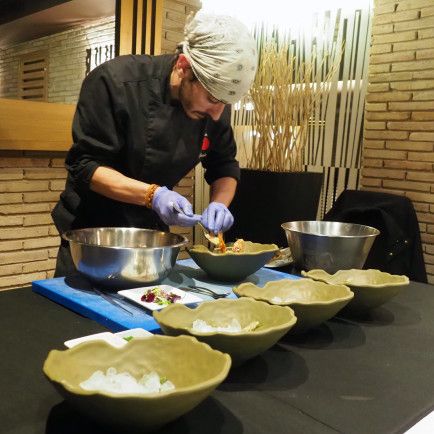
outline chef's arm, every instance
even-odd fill
[[[94,172],[90,182],[90,189],[95,192],[114,200],[127,203],[145,206],[146,191],[150,185],[126,176],[112,168],[105,166],[99,166]]]
[[[223,204],[228,207],[234,197],[237,185],[237,180],[231,177],[223,177],[217,179],[211,184],[210,197],[210,202],[219,202]]]
[[[127,177],[114,169],[106,166],[99,166],[94,172],[90,182],[90,189],[95,192],[114,200],[147,207],[152,208],[166,225],[182,226],[189,227],[194,226],[202,217],[193,213],[191,203],[184,197],[178,193],[170,190],[165,187],[154,185],[155,189],[149,184]],[[183,212],[178,212],[179,207]],[[173,205],[177,204],[178,208]]]

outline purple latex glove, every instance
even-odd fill
[[[170,190],[166,187],[160,187],[155,191],[152,203],[152,208],[159,216],[164,223],[168,225],[191,227],[200,221],[201,216],[193,213],[192,206],[186,198],[175,192]]]
[[[233,225],[234,219],[231,213],[227,207],[223,204],[218,202],[211,202],[208,206],[204,211],[202,215],[201,222],[203,226],[213,233],[223,232],[227,230]]]

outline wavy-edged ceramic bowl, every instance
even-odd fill
[[[169,306],[158,312],[154,312],[154,317],[165,334],[172,335],[188,334],[194,336],[198,339],[223,352],[230,354],[234,365],[238,365],[251,358],[265,351],[272,346],[293,327],[297,320],[292,309],[288,307],[276,306],[249,298],[241,299],[222,299],[201,303],[195,310],[184,305],[174,304]],[[244,329],[258,320],[258,326],[250,331],[244,330],[235,333],[218,331],[208,332],[196,331],[192,329],[193,322],[198,319],[203,320],[214,327],[227,325],[235,318]]]
[[[44,373],[60,393],[80,411],[98,422],[124,432],[153,430],[188,412],[206,398],[227,376],[231,363],[230,356],[217,351],[189,336],[171,337],[155,335],[151,337],[135,338],[121,348],[116,348],[104,341],[87,341],[65,351],[51,350],[45,362],[43,368]],[[156,371],[160,377],[165,377],[175,385],[175,390],[159,393],[118,395],[106,392],[86,391],[78,385],[89,377],[94,371],[107,369],[112,366],[120,372],[126,370],[137,379],[148,372]]]
[[[322,282],[318,282],[311,279],[284,279],[267,282],[262,288],[252,283],[244,283],[233,289],[236,294],[241,297],[250,297],[267,302],[271,304],[283,306],[290,306],[294,311],[297,318],[297,324],[291,329],[291,333],[300,333],[317,326],[336,315],[339,311],[347,305],[354,296],[353,292],[346,286],[342,285],[330,285]]]
[[[404,275],[393,275],[389,273],[374,269],[362,270],[358,269],[344,270],[340,270],[332,275],[320,269],[316,269],[306,272],[302,270],[302,274],[307,277],[330,284],[339,284],[348,286],[354,293],[354,298],[345,308],[344,312],[349,312],[360,313],[379,306],[385,303],[398,294],[404,286],[409,285],[409,278]]]
[[[279,249],[277,245],[273,244],[264,244],[245,241],[244,246],[244,251],[240,253],[233,252],[229,250],[225,253],[213,252],[203,245],[195,245],[187,250],[194,262],[212,278],[219,281],[233,282],[237,282],[241,281],[261,268],[274,256]]]

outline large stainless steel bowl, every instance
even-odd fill
[[[373,227],[357,224],[326,221],[294,221],[281,224],[285,232],[292,255],[296,266],[302,270],[322,269],[332,274],[339,270],[353,268],[362,269],[376,236],[381,232]]]
[[[69,242],[72,258],[76,269],[93,281],[104,286],[124,288],[152,284],[160,281],[168,275],[174,266],[181,247],[187,244],[188,240],[183,236],[172,233],[145,229],[100,227],[73,230],[65,232],[62,237]]]

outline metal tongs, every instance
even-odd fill
[[[207,287],[200,286],[194,285],[187,285],[187,287],[182,287],[181,289],[192,292],[196,292],[196,293],[204,295],[209,296],[215,299],[224,298],[230,295],[231,291],[225,292],[217,292]]]
[[[104,293],[100,290],[94,286],[92,288],[95,293],[114,306],[115,306],[121,309],[133,317],[134,313],[132,311],[123,306],[120,302],[116,300],[111,296],[107,294]]]

